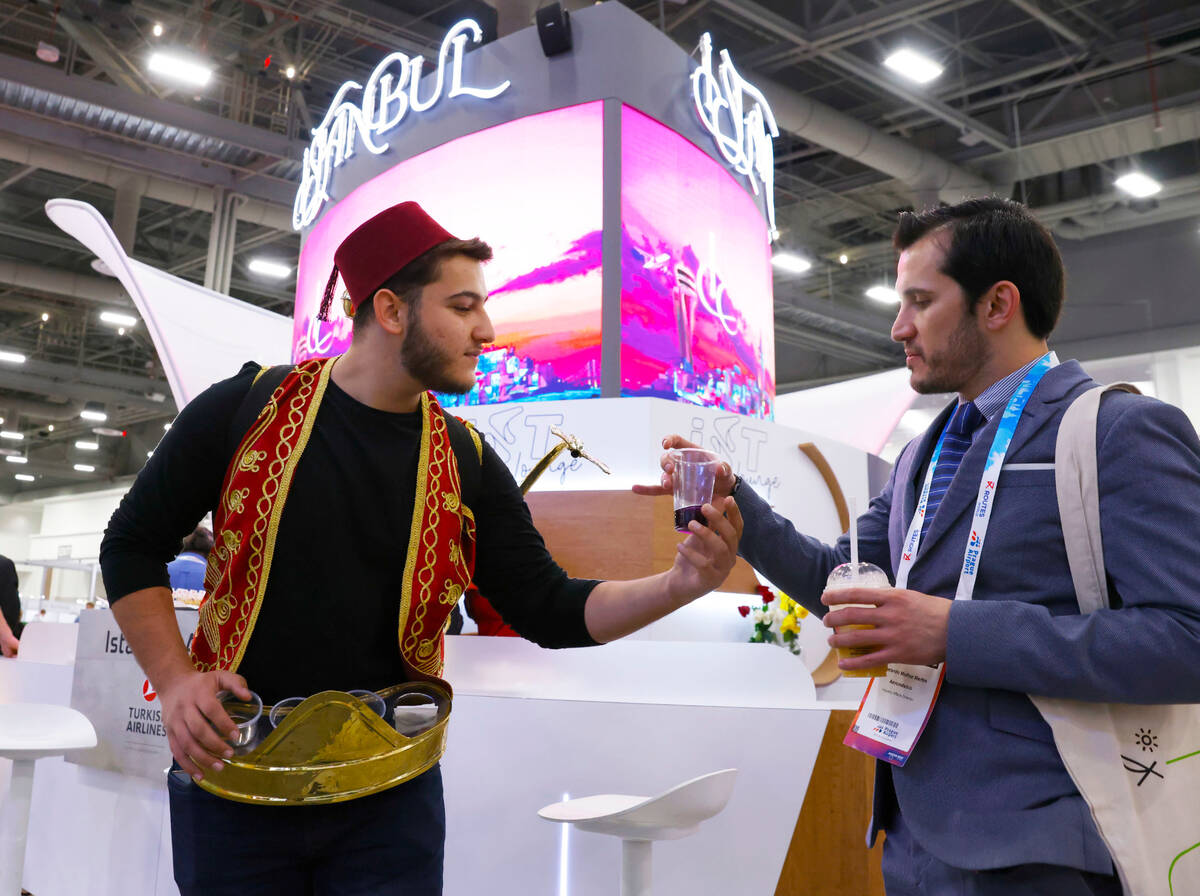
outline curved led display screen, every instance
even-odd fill
[[[655,396],[770,418],[775,396],[772,279],[766,223],[754,199],[721,164],[669,128],[627,106],[622,111],[621,212],[622,285],[621,388],[622,396]]]
[[[464,396],[442,396],[449,405],[598,397],[601,393],[603,102],[592,102],[510,121],[454,140],[399,163],[363,184],[327,211],[307,236],[299,262],[292,353],[295,361],[338,354],[350,346],[351,324],[335,300],[330,323],[315,320],[336,247],[360,223],[394,203],[415,199],[454,235],[478,236],[492,245],[496,258],[484,267],[496,340],[480,357],[475,388]],[[767,226],[755,200],[721,164],[674,131],[628,106],[621,107],[620,182],[607,185],[620,191],[620,395],[658,397],[770,418],[774,399],[772,284]]]

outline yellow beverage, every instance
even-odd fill
[[[853,588],[890,588],[891,584],[885,572],[873,564],[860,562],[855,570],[850,563],[840,565],[833,570],[828,578],[826,586],[826,591]],[[883,664],[862,669],[842,672],[845,677],[878,677],[886,675],[888,670],[887,664]],[[870,645],[849,648],[841,647],[836,648],[839,660],[861,657],[873,652],[878,648]],[[835,627],[835,631],[840,632],[844,631],[874,629],[872,625],[855,624]],[[841,604],[836,607],[874,607],[874,604]]]

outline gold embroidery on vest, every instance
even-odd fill
[[[248,472],[259,472],[259,463],[267,458],[267,451],[262,451],[252,450],[245,453],[239,461],[239,466],[241,470]]]
[[[249,496],[250,488],[243,488],[243,489],[231,491],[226,498],[226,506],[229,513],[234,514],[243,512],[245,499]]]

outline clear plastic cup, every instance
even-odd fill
[[[884,589],[892,587],[885,572],[875,565],[868,562],[859,562],[856,567],[853,563],[841,564],[830,573],[826,585],[825,591],[853,588],[873,588]],[[840,647],[836,648],[839,659],[848,659],[867,655],[879,649],[871,644],[857,647]],[[888,668],[885,664],[859,670],[845,671],[841,674],[847,677],[878,677],[887,675]],[[874,629],[872,625],[854,624],[835,627],[835,632]],[[850,603],[836,605],[830,609],[846,607],[874,607],[874,604]]]
[[[347,692],[347,693],[363,702],[373,711],[382,718],[385,714],[386,710],[386,704],[382,697],[373,691],[362,689],[355,689]]]
[[[683,448],[672,450],[669,455],[674,467],[673,478],[674,516],[675,529],[680,532],[689,532],[688,525],[693,519],[707,526],[707,521],[701,511],[703,505],[712,501],[716,476],[720,468],[721,460],[717,454],[704,449]]]
[[[243,701],[235,697],[230,691],[219,691],[217,697],[222,702],[222,707],[238,728],[233,738],[226,738],[236,753],[246,753],[258,744],[258,724],[262,714],[263,702],[257,693],[251,692],[251,701]]]
[[[409,737],[413,737],[432,727],[436,722],[438,717],[438,705],[436,700],[428,694],[418,691],[407,691],[397,695],[393,702],[393,726],[398,733]]]
[[[307,698],[301,697],[292,697],[278,701],[271,709],[268,718],[270,724],[273,728],[277,728],[286,719],[289,714],[303,702]]]

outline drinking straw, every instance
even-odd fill
[[[851,554],[851,581],[856,582],[859,576],[859,568],[857,532],[857,517],[856,500],[850,497],[849,502],[850,529],[849,527]]]

